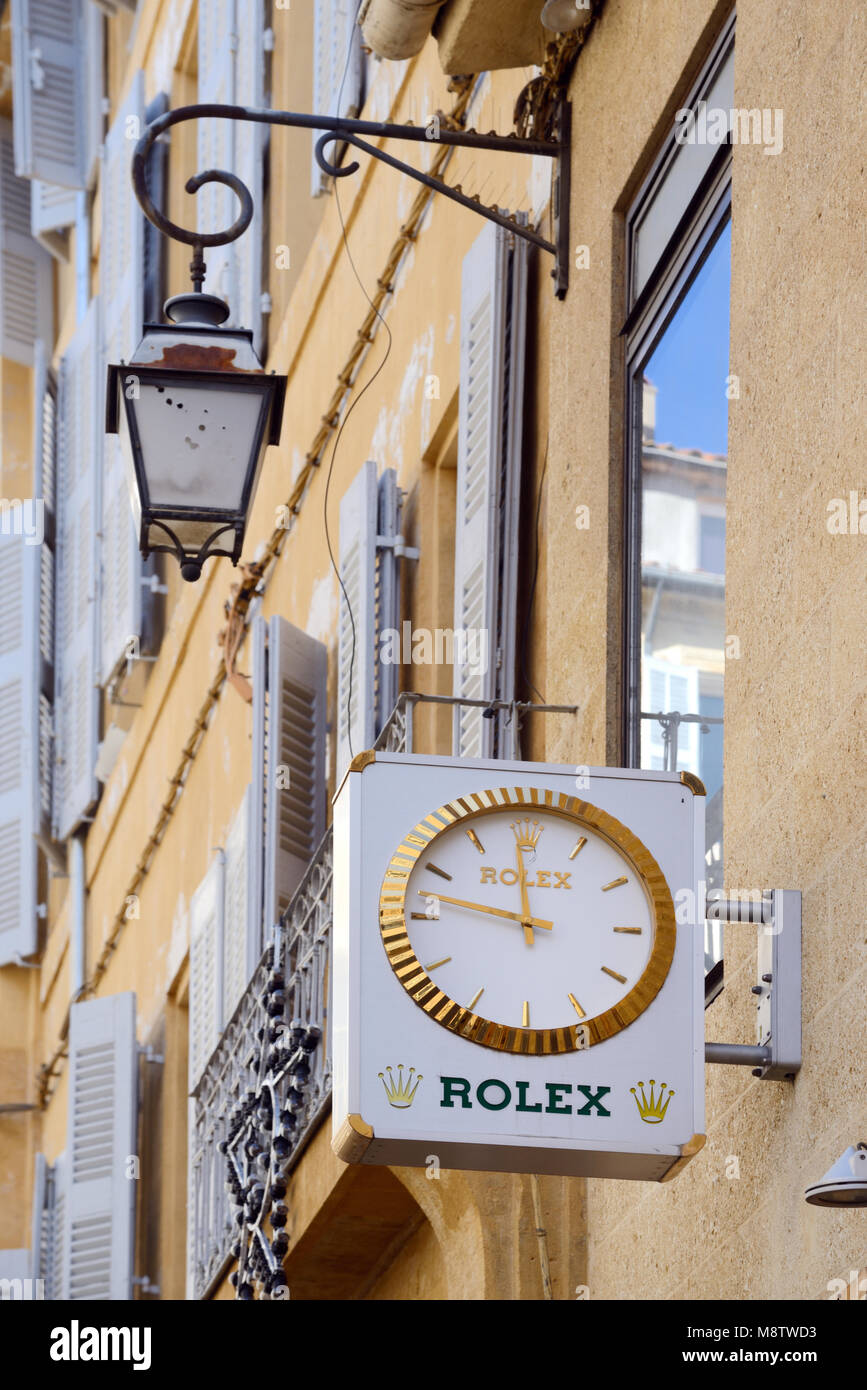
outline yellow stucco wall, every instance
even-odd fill
[[[864,1261],[867,1211],[838,1213],[806,1206],[802,1194],[865,1129],[867,934],[855,903],[863,876],[865,549],[862,538],[828,535],[827,501],[857,487],[864,379],[863,296],[855,287],[863,252],[846,145],[833,132],[830,113],[855,86],[865,17],[856,5],[823,10],[739,3],[735,45],[735,105],[785,110],[785,154],[767,159],[757,146],[734,146],[730,370],[740,376],[740,399],[730,402],[726,630],[740,638],[741,656],[726,666],[725,800],[726,886],[797,887],[803,892],[803,1068],[794,1085],[759,1082],[746,1067],[708,1067],[708,1145],[673,1184],[661,1187],[594,1180],[588,1183],[588,1280],[591,1298],[823,1298],[830,1279]],[[729,7],[706,2],[671,6],[609,4],[573,77],[574,238],[591,246],[591,271],[574,275],[565,313],[554,312],[551,329],[549,494],[564,500],[550,515],[546,542],[558,562],[548,567],[547,698],[579,702],[578,731],[548,727],[551,761],[619,762],[622,417],[610,402],[622,400],[623,212],[654,155],[660,131],[685,93]],[[726,928],[726,989],[706,1013],[708,1040],[753,1043],[755,936],[749,928]],[[593,525],[577,534],[572,521],[575,502],[589,503]],[[629,102],[611,103],[613,71]]]

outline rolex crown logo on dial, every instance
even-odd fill
[[[440,1025],[480,1045],[517,1053],[557,1053],[585,1048],[612,1036],[638,1018],[662,987],[674,953],[675,929],[672,899],[659,866],[637,837],[609,814],[577,798],[533,788],[500,789],[471,794],[430,812],[396,847],[383,882],[380,903],[380,934],[395,976],[417,1005]]]

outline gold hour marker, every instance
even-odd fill
[[[471,1009],[473,1009],[484,991],[484,987],[482,987],[476,993],[468,1006]]]
[[[575,997],[573,993],[568,993],[568,997],[579,1017],[584,1019],[585,1015],[585,1012]]]
[[[529,1002],[525,1000],[523,1003],[522,1016],[522,1027],[529,1027]]]
[[[576,843],[573,849],[569,855],[570,860],[574,859],[587,842],[587,837],[581,836]]]
[[[429,862],[424,866],[427,870],[447,880],[451,881],[453,876],[438,866],[430,862]]]
[[[475,831],[470,828],[466,829],[466,833],[471,842],[475,845],[480,854],[485,854],[485,850]]]
[[[642,934],[643,930],[642,928],[632,927],[614,927],[613,930],[615,933],[630,934]]]
[[[606,974],[620,983],[626,983],[626,977],[611,969],[605,966],[600,969]]]
[[[452,957],[447,957],[426,965],[425,964],[424,969],[430,971],[452,961]]]
[[[602,891],[608,891],[618,886],[624,885],[628,882],[628,878],[624,875],[613,880],[602,887]]]
[[[411,912],[411,919],[416,920],[433,920],[428,918],[426,912]]]

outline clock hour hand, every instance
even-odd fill
[[[525,942],[532,946],[534,942],[533,929],[531,922],[529,899],[522,850],[520,846],[516,846],[517,870],[521,890],[522,910],[522,920]]]
[[[553,930],[553,922],[543,920],[535,918],[525,918],[522,914],[494,908],[489,906],[452,897],[437,893],[436,897],[441,901],[523,924],[527,923],[532,927],[549,930]],[[417,890],[420,896],[429,898],[430,894]]]

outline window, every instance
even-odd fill
[[[455,545],[454,630],[464,634],[464,659],[455,661],[453,694],[457,699],[512,701],[515,693],[519,505],[521,480],[528,260],[528,243],[487,223],[464,258],[462,270],[460,388]],[[492,720],[478,707],[462,707],[459,717],[457,755],[464,757],[517,757],[516,729],[506,710]]]
[[[313,87],[313,112],[323,115],[353,117],[358,115],[361,106],[363,75],[360,30],[356,23],[358,8],[357,0],[314,0]],[[313,157],[312,163],[311,194],[318,197],[329,189],[329,181]],[[333,163],[340,163],[339,147],[332,143],[325,148],[326,157]],[[313,131],[313,149],[323,133]]]
[[[337,662],[337,751],[336,786],[340,783],[352,756],[371,747],[392,713],[397,697],[398,666],[393,649],[400,618],[399,554],[404,553],[401,525],[403,498],[394,469],[386,469],[378,479],[376,461],[366,460],[340,500],[339,562],[341,583]]]
[[[678,144],[673,129],[627,218],[630,311],[626,325],[628,393],[627,477],[626,750],[630,766],[695,772],[707,788],[707,888],[722,885],[723,686],[726,651],[725,612],[725,520],[728,400],[732,392],[728,358],[730,271],[730,145]],[[685,106],[695,107],[700,100],[729,112],[733,106],[733,18],[728,24]],[[706,966],[712,968],[721,950],[719,934],[706,942]]]
[[[712,514],[704,514],[700,518],[699,554],[698,569],[723,576],[725,572],[725,513],[720,515]]]

